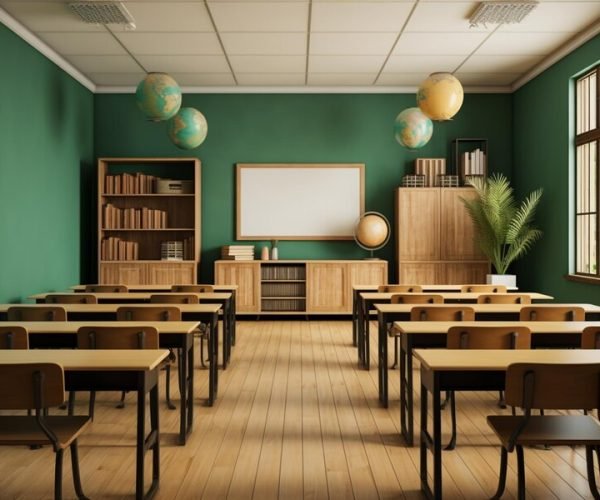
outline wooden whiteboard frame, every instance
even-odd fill
[[[365,163],[237,163],[236,171],[236,239],[242,240],[354,240],[353,228],[358,218],[363,214],[365,206]],[[266,221],[266,225],[278,225],[273,220],[274,215],[280,220],[279,224],[286,223],[300,217],[304,207],[331,206],[331,199],[326,199],[322,192],[320,200],[318,191],[310,188],[310,182],[317,183],[324,175],[330,178],[329,186],[338,188],[337,197],[343,196],[344,185],[348,187],[349,192],[358,191],[358,199],[348,200],[335,205],[340,211],[335,215],[339,219],[343,219],[352,229],[345,234],[322,234],[317,231],[319,223],[323,222],[329,210],[322,210],[310,232],[302,230],[291,234],[273,234],[268,230],[250,230],[243,224],[249,218],[256,227],[258,221]],[[265,198],[272,189],[276,189],[278,193],[284,192],[288,194],[289,203],[280,203],[275,209],[267,210],[264,205],[269,203]],[[291,184],[295,189],[286,189],[287,184],[280,179],[285,176],[288,169],[291,178],[298,175],[298,169],[305,170],[307,184],[299,192],[297,183]],[[244,172],[252,172],[260,177],[262,168],[264,177],[264,189],[250,186],[248,181],[244,186]],[[269,186],[275,179],[267,174],[270,169],[277,169],[280,178],[277,186]],[[262,203],[256,204],[257,211],[248,216],[252,199],[260,199]],[[338,180],[331,182],[331,176],[339,172]]]

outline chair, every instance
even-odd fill
[[[90,293],[125,293],[129,291],[127,285],[108,285],[92,284],[85,286],[85,292]]]
[[[8,321],[67,321],[67,314],[65,308],[58,306],[47,306],[42,305],[38,306],[12,306],[7,309],[7,317]]]
[[[45,303],[52,304],[75,304],[79,303],[86,304],[94,304],[98,303],[96,296],[91,294],[81,293],[70,293],[66,294],[51,294],[47,295],[45,299]]]
[[[378,293],[421,293],[424,291],[420,285],[380,285],[378,288]]]
[[[493,293],[491,294],[485,294],[479,295],[477,299],[477,303],[484,304],[530,304],[531,300],[530,296],[525,294],[507,293]]]
[[[488,416],[486,420],[501,442],[501,455],[498,487],[493,499],[499,499],[504,492],[507,472],[507,454],[517,449],[518,499],[525,499],[525,470],[523,446],[546,445],[585,445],[588,483],[594,499],[600,498],[595,479],[593,453],[600,445],[600,423],[589,415],[549,415],[531,416],[531,409],[546,409],[567,410],[584,408],[588,410],[600,408],[600,364],[545,364],[519,363],[510,365],[507,370],[505,390],[507,404],[523,407],[524,414],[519,416],[503,415]]]
[[[581,340],[581,349],[600,349],[600,327],[596,326],[591,326],[585,328],[582,333]]]
[[[572,306],[528,306],[522,308],[520,312],[520,321],[585,321],[585,312],[582,307]]]
[[[531,332],[529,328],[516,325],[512,326],[495,327],[493,326],[474,326],[464,327],[460,326],[452,327],[448,330],[446,349],[531,349]],[[455,391],[450,391],[450,400],[452,433],[450,442],[445,449],[449,450],[455,449],[456,444],[456,400]],[[500,400],[503,401],[503,394],[500,390]]]
[[[28,349],[29,347],[27,330],[23,327],[19,326],[0,326],[0,349]]]
[[[507,287],[504,285],[495,285],[478,284],[474,285],[461,285],[461,293],[507,293]]]
[[[181,310],[175,306],[162,306],[158,305],[151,307],[141,307],[133,305],[119,307],[116,312],[116,317],[117,321],[147,321],[151,322],[164,321],[182,321]],[[170,364],[166,363],[166,399],[168,408],[172,410],[176,408],[171,401],[170,392]],[[171,350],[171,354],[168,361],[174,361],[174,355]],[[123,394],[120,407],[124,407],[124,396]]]
[[[171,292],[188,293],[213,293],[215,288],[211,285],[198,284],[196,285],[172,285]]]
[[[411,321],[475,321],[475,316],[474,310],[472,307],[464,306],[438,306],[432,305],[430,306],[416,306],[411,309],[410,318]]]
[[[85,326],[78,329],[77,336],[77,345],[78,349],[159,349],[158,334],[158,330],[154,327],[150,326],[134,327],[109,327],[103,326],[89,327]],[[94,416],[95,396],[95,392],[90,392],[89,414],[92,420]],[[74,392],[70,392],[72,396],[69,400],[70,411],[74,404]],[[122,395],[122,402],[124,399],[124,392]],[[122,408],[121,403],[118,407]]]
[[[0,384],[0,410],[35,410],[35,416],[7,415],[0,416],[0,445],[14,446],[28,445],[38,447],[51,444],[56,454],[55,465],[55,479],[54,496],[55,500],[62,499],[62,470],[64,450],[70,447],[73,478],[76,494],[79,499],[87,499],[81,485],[78,456],[77,439],[90,423],[89,416],[46,416],[43,411],[49,407],[64,404],[65,397],[64,371],[60,365],[52,363],[35,363],[31,364],[12,364],[0,365],[0,380],[12,382]],[[30,479],[35,481],[35,476]]]

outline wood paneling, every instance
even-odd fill
[[[348,283],[347,268],[346,264],[338,263],[315,263],[309,262],[307,265],[307,312],[344,312],[348,311],[351,305],[347,291],[349,287]]]
[[[133,263],[100,263],[100,283],[123,284],[127,285],[132,284],[147,284],[147,269],[145,264],[131,262]]]
[[[148,283],[153,284],[192,284],[196,283],[195,263],[157,263],[153,264],[147,264],[147,275]]]
[[[440,260],[440,188],[404,188],[397,191],[397,206],[396,217],[398,229],[396,233],[397,237],[398,252],[400,260]]]
[[[408,263],[400,263],[399,268],[399,283],[422,284],[437,284],[442,282],[442,278],[440,276],[440,264],[423,262],[415,263],[410,262]]]
[[[444,283],[457,284],[466,284],[485,283],[486,279],[486,274],[490,273],[490,267],[488,263],[474,262],[459,262],[455,263],[450,263],[442,264],[443,269]]]
[[[475,231],[474,226],[460,198],[473,199],[477,197],[475,190],[471,188],[456,188],[454,189],[441,189],[441,236],[440,240],[441,244],[441,260],[485,260],[485,256],[481,253],[475,239]]]
[[[229,284],[239,285],[236,294],[236,312],[255,313],[260,313],[260,261],[253,262],[217,261],[215,264],[215,284]]]

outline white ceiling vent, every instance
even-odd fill
[[[92,1],[86,1],[72,2],[68,4],[69,8],[79,16],[84,22],[94,24],[113,24],[124,25],[126,29],[134,30],[136,26],[133,18],[122,2],[110,1]]]
[[[481,2],[469,19],[471,26],[491,24],[508,24],[519,23],[537,6],[539,2],[534,0],[525,0],[523,1],[485,1]]]

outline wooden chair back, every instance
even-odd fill
[[[79,303],[86,304],[94,304],[98,303],[96,296],[91,294],[81,293],[70,293],[66,294],[51,294],[47,295],[45,299],[45,303],[54,304],[75,304]]]
[[[184,304],[199,304],[199,299],[196,295],[192,294],[176,293],[167,293],[165,294],[154,294],[150,296],[150,303],[165,304],[171,303]]]
[[[592,327],[587,327],[583,330],[581,338],[581,349],[600,349],[600,327],[594,326],[590,326]]]
[[[531,345],[531,332],[529,328],[520,326],[504,326],[500,327],[492,326],[457,326],[449,328],[447,336],[447,349],[530,349]]]
[[[85,286],[85,292],[90,293],[125,293],[129,291],[127,285],[116,284],[112,285],[106,284],[108,285],[100,284],[90,284]]]
[[[91,326],[79,328],[77,335],[77,345],[79,349],[159,349],[159,331],[153,326],[117,327]]]
[[[585,312],[582,307],[572,306],[528,306],[522,308],[520,312],[520,321],[585,321]]]
[[[444,300],[443,296],[434,294],[427,294],[420,293],[416,294],[394,294],[389,301],[393,304],[443,304]]]
[[[434,306],[416,306],[411,309],[410,318],[411,321],[475,321],[475,316],[474,310],[472,307],[464,306],[448,306],[438,307]]]
[[[175,306],[167,306],[141,307],[133,305],[134,306],[122,306],[117,309],[117,321],[181,321],[181,312],[179,308]]]
[[[461,285],[461,293],[507,293],[507,287],[504,285],[479,284],[478,284],[471,285]]]
[[[67,321],[67,314],[64,307],[56,306],[47,306],[41,305],[39,306],[13,306],[8,308],[7,313],[7,319],[10,321]]]
[[[29,347],[27,330],[23,327],[19,326],[0,326],[0,349],[4,350],[7,349],[28,349]]]
[[[65,393],[64,372],[62,367],[55,363],[25,363],[23,364],[8,364],[0,365],[0,378],[3,382],[0,386],[0,410],[29,410],[45,408],[62,405],[65,400]]]
[[[484,304],[530,304],[531,300],[530,296],[525,294],[507,293],[493,293],[491,294],[485,294],[479,295],[477,299],[477,303]]]
[[[600,363],[593,364],[529,363],[517,363],[509,366],[506,375],[505,398],[508,405],[521,407],[527,409],[554,409],[558,410],[577,409],[596,409],[600,407]]]
[[[172,285],[171,292],[188,293],[214,293],[214,288],[212,285],[200,284],[194,285]]]
[[[422,286],[418,285],[380,285],[378,288],[378,293],[422,293],[423,291]]]

